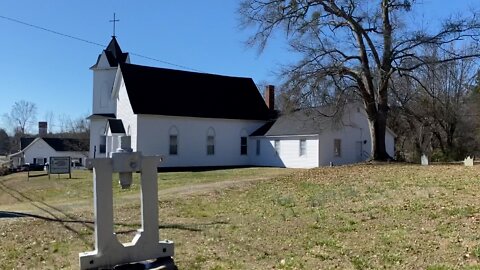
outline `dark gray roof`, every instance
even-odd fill
[[[21,150],[22,150],[33,142],[34,139],[35,141],[35,137],[27,138],[28,137],[23,137],[21,138],[20,139],[20,144]]]
[[[345,126],[357,126],[348,115],[359,108],[363,108],[361,103],[357,102],[351,102],[341,106],[336,106],[332,105],[314,108],[300,109],[280,115],[276,120],[268,122],[249,135],[252,136],[284,136],[307,135],[319,135],[325,130],[329,129],[336,130],[343,128]],[[387,131],[396,137],[395,133],[387,127]]]
[[[69,138],[42,138],[45,142],[51,146],[54,150],[59,151],[89,151],[89,144],[88,140],[84,140]]]
[[[150,67],[130,64],[119,64],[134,114],[145,114],[179,116],[234,119],[269,120],[270,112],[251,78],[234,77],[210,74]]]
[[[111,132],[111,133],[116,134],[124,134],[126,133],[124,127],[122,120],[118,119],[109,119],[108,121],[108,125]]]
[[[120,64],[126,62],[128,55],[128,53],[123,53],[115,37],[113,35],[112,39],[105,50],[104,51],[110,66],[111,67],[116,67]],[[101,56],[101,53],[98,57],[96,63],[90,68],[95,68],[98,64],[100,60]]]
[[[116,118],[116,115],[115,114],[107,113],[101,113],[99,114],[93,114],[87,117],[87,119],[90,119],[95,117],[108,118],[114,118],[112,119]]]
[[[322,130],[335,126],[335,118],[325,116],[326,113],[312,107],[312,109],[303,109],[283,114],[274,121],[269,122],[264,125],[249,135],[252,136],[280,136],[303,135],[317,135],[322,132]]]
[[[56,151],[89,151],[89,144],[88,140],[75,139],[71,138],[42,138],[46,143]],[[23,150],[37,138],[21,138],[21,150]]]

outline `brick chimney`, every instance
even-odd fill
[[[269,110],[273,111],[275,106],[275,93],[274,86],[272,85],[267,85],[265,89],[264,96],[266,104],[269,109]]]
[[[38,122],[39,132],[39,136],[42,137],[46,136],[47,134],[47,122]]]

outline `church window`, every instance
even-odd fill
[[[305,139],[301,139],[299,142],[299,156],[305,156],[306,154],[306,141]]]
[[[261,141],[257,139],[256,142],[256,154],[258,157],[261,153]]]
[[[215,153],[215,132],[213,128],[209,128],[207,134],[207,155],[214,155]]]
[[[170,155],[177,155],[178,153],[178,147],[177,142],[178,138],[177,135],[170,135],[170,139],[169,152]]]
[[[176,127],[174,126],[173,125],[170,129],[169,136],[169,154],[172,155],[178,155],[178,131]]]
[[[247,151],[248,147],[247,142],[247,137],[241,137],[240,140],[240,149],[241,155],[247,155]]]
[[[339,139],[334,139],[334,156],[337,157],[341,157],[341,140]]]
[[[102,135],[100,137],[99,153],[106,153],[106,137],[108,136]]]
[[[243,155],[247,155],[248,151],[248,133],[246,129],[242,129],[240,133],[240,154]]]

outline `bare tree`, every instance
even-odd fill
[[[441,62],[447,62],[460,59],[480,56],[478,53],[461,55],[451,52],[452,44],[459,41],[467,45],[469,40],[477,41],[480,34],[480,25],[477,14],[464,18],[458,17],[445,20],[438,31],[434,32],[420,28],[414,29],[401,19],[416,5],[416,0],[242,0],[239,10],[242,20],[242,25],[246,27],[257,26],[256,32],[249,41],[251,45],[258,44],[262,50],[276,29],[286,32],[291,48],[304,56],[302,61],[285,69],[283,75],[288,78],[284,86],[294,93],[297,98],[328,97],[343,98],[346,93],[355,93],[363,102],[368,116],[372,145],[372,160],[387,160],[391,158],[386,152],[385,141],[386,126],[389,108],[389,87],[394,74],[415,78],[412,71],[438,61],[424,54],[423,47],[428,46],[451,53]],[[478,46],[478,42],[472,42],[472,46]]]
[[[5,155],[10,153],[10,138],[4,129],[0,128],[0,155]]]
[[[45,113],[44,118],[48,125],[48,131],[49,133],[53,133],[53,128],[55,125],[55,115],[53,111],[48,111],[46,112]]]
[[[11,110],[10,114],[5,114],[4,116],[7,120],[13,127],[14,133],[26,134],[30,126],[34,124],[36,117],[37,109],[36,104],[25,100],[21,100],[14,103]]]
[[[478,141],[474,135],[474,131],[478,127],[475,107],[479,105],[475,100],[475,95],[474,91],[476,74],[478,67],[472,59],[463,59],[446,62],[441,61],[449,56],[435,48],[430,48],[428,53],[431,58],[436,58],[435,62],[421,67],[412,72],[412,76],[395,76],[391,85],[391,92],[394,103],[393,122],[398,134],[404,142],[411,140],[419,154],[423,153],[432,154],[433,159],[437,158],[443,160],[457,160],[478,149]]]
[[[89,124],[87,119],[87,115],[80,116],[72,120],[70,116],[63,114],[59,116],[58,120],[60,128],[60,133],[57,133],[57,136],[65,137],[69,138],[88,139],[89,137]]]

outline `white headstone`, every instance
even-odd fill
[[[468,155],[466,159],[465,157],[464,164],[466,166],[473,166],[474,159],[469,156]]]
[[[425,166],[429,165],[428,157],[424,154],[421,156],[421,165]]]

